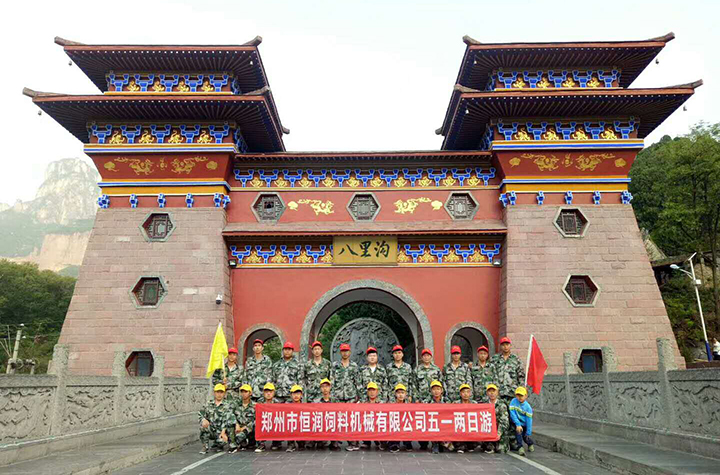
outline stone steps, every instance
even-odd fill
[[[567,426],[538,421],[533,428],[533,439],[542,447],[622,473],[637,475],[653,475],[716,474],[720,473],[720,460],[664,449],[622,438],[608,436]]]

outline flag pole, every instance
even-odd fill
[[[527,383],[528,375],[532,345],[532,341],[534,337],[535,336],[531,334],[529,341],[529,345],[528,350],[526,364],[525,377],[525,381],[524,385],[527,389]]]
[[[223,361],[222,365],[223,383],[224,384],[225,384],[227,377],[225,367],[225,362]],[[222,329],[222,323],[223,322],[219,321],[219,328]]]

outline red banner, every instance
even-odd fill
[[[298,403],[294,404],[256,404],[255,436],[257,440],[328,441],[370,440],[378,441],[497,441],[497,433],[494,407],[490,404],[402,404]]]

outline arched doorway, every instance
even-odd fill
[[[240,357],[240,360],[243,364],[252,354],[252,342],[257,339],[263,340],[265,348],[264,353],[271,357],[274,361],[280,358],[282,345],[285,340],[285,335],[279,328],[272,324],[266,323],[252,326],[243,333],[238,340],[237,346]]]
[[[468,321],[458,323],[449,330],[445,339],[445,357],[448,362],[450,358],[450,351],[451,347],[456,345],[461,347],[462,353],[461,360],[465,362],[477,363],[477,348],[484,346],[488,347],[490,356],[494,354],[495,350],[494,341],[489,331],[479,323]]]
[[[301,334],[301,350],[304,357],[308,356],[308,346],[310,342],[318,338],[321,330],[329,318],[348,305],[360,302],[368,302],[381,305],[392,310],[407,327],[412,336],[413,346],[406,352],[406,361],[412,352],[412,360],[417,361],[419,349],[427,348],[434,352],[434,345],[429,320],[418,303],[402,289],[392,284],[376,280],[357,280],[344,283],[325,293],[313,306],[305,317]]]

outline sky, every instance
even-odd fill
[[[417,150],[438,150],[443,140],[433,132],[441,125],[465,49],[462,37],[467,34],[480,42],[642,40],[674,32],[676,36],[631,87],[663,87],[704,79],[704,84],[686,104],[687,111],[677,111],[646,139],[646,146],[666,135],[681,135],[699,121],[720,122],[720,95],[717,88],[720,66],[717,50],[720,39],[720,1],[536,2],[384,0],[350,1],[252,0],[106,2],[66,1],[7,2],[3,7],[0,29],[5,64],[0,79],[3,113],[0,117],[4,138],[0,176],[0,204],[32,199],[43,178],[47,164],[58,159],[84,156],[81,143],[46,114],[38,115],[38,109],[21,93],[23,86],[43,92],[100,93],[52,40],[57,36],[88,44],[242,44],[259,35],[264,39],[259,48],[283,125],[292,131],[283,138],[288,151]]]

